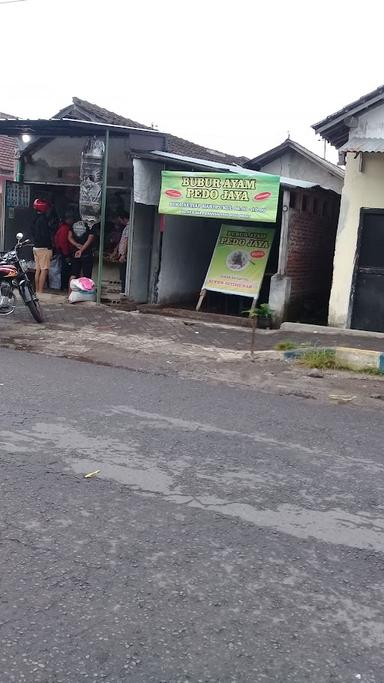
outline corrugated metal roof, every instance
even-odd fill
[[[377,153],[384,152],[384,138],[375,138],[357,137],[353,137],[345,143],[339,150],[341,152],[366,152]]]
[[[155,156],[160,158],[164,158],[179,164],[205,167],[211,169],[216,169],[220,171],[229,171],[234,169],[232,168],[241,168],[242,172],[248,173],[248,170],[236,165],[236,166],[224,162],[224,163],[197,157],[180,155],[174,153],[155,150],[155,151],[151,152],[151,156]]]
[[[0,119],[0,134],[15,136],[26,134],[33,136],[45,136],[49,137],[62,136],[70,136],[93,135],[100,131],[110,130],[110,136],[127,136],[130,134],[143,133],[154,138],[154,144],[158,144],[159,141],[165,140],[165,135],[153,129],[140,129],[136,127],[132,127],[107,123],[77,120],[65,119]]]
[[[311,126],[316,130],[322,127],[335,119],[337,119],[346,115],[351,114],[351,110],[356,114],[356,110],[360,110],[368,105],[375,103],[379,100],[381,101],[384,97],[384,84],[374,90],[362,96],[358,99],[352,102]]]

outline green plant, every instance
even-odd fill
[[[320,349],[312,348],[307,350],[296,359],[298,363],[312,369],[337,370],[341,370],[363,374],[383,377],[384,371],[378,368],[370,367],[353,367],[336,359],[335,351],[331,349]]]
[[[273,312],[271,308],[268,303],[263,303],[258,306],[255,310],[255,312],[256,316],[265,318],[270,317],[271,317]]]
[[[308,350],[299,358],[299,362],[307,367],[311,368],[324,369],[336,369],[339,367],[335,359],[335,352],[329,349],[319,349],[317,350]]]
[[[297,343],[288,340],[286,341],[282,341],[277,343],[274,347],[275,350],[283,351],[296,349],[298,347]]]

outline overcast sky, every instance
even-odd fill
[[[0,111],[27,118],[50,117],[77,96],[149,125],[153,123],[160,129],[225,152],[254,156],[283,141],[289,130],[292,137],[322,155],[323,147],[311,130],[310,125],[384,82],[383,47],[384,2],[377,0],[323,0],[319,3],[302,0],[241,0],[141,0],[26,0],[12,5],[0,0],[0,14],[2,71],[0,84]],[[327,158],[334,159],[334,153],[329,149]]]

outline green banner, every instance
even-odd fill
[[[254,298],[258,297],[274,235],[274,229],[266,228],[254,229],[228,225],[222,225],[220,231],[208,271],[202,289],[210,290],[230,294],[234,294]]]
[[[280,177],[261,173],[253,174],[188,172],[178,171],[162,171],[162,181],[159,213],[166,214],[207,217],[226,219],[267,222],[276,222],[280,182]]]

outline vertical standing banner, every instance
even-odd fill
[[[250,297],[256,299],[259,294],[275,231],[269,228],[255,228],[227,225],[222,225],[202,289]]]
[[[262,173],[213,173],[170,171],[162,171],[162,181],[159,208],[159,213],[165,214],[239,220],[267,222],[276,222],[280,183],[280,177]]]
[[[105,150],[105,145],[103,140],[94,137],[88,139],[82,152],[80,171],[80,185],[79,208],[81,219],[86,224],[91,227],[100,221],[100,217],[102,198],[103,165]]]

